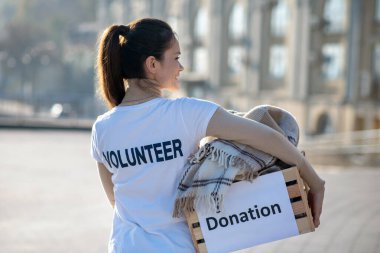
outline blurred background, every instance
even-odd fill
[[[326,252],[334,252],[349,241],[356,245],[343,252],[380,252],[380,229],[367,230],[370,218],[380,214],[379,200],[380,158],[380,0],[95,0],[0,0],[0,127],[0,252],[67,252],[68,245],[60,239],[85,238],[80,242],[76,239],[72,252],[104,252],[112,214],[98,180],[95,167],[89,156],[89,137],[91,126],[96,117],[107,110],[96,94],[96,81],[94,68],[97,38],[106,27],[114,23],[126,24],[137,18],[154,17],[166,20],[177,33],[182,51],[181,62],[185,69],[181,76],[181,91],[167,96],[191,96],[211,100],[229,109],[245,111],[258,104],[271,104],[288,110],[294,114],[301,128],[300,148],[306,151],[306,155],[333,185],[334,193],[327,200],[332,206],[329,210],[335,214],[340,210],[347,213],[341,219],[329,217],[333,228],[316,239],[305,237],[296,250],[287,244],[277,244],[266,252],[321,252],[309,250],[311,244]],[[361,202],[366,206],[364,215],[359,207],[354,213],[346,212],[349,206]],[[334,237],[347,222],[351,227],[334,242]],[[354,214],[363,218],[350,225],[349,218]],[[66,215],[74,222],[55,223]],[[332,203],[346,198],[346,203],[337,207]],[[367,251],[356,251],[365,242]],[[32,217],[25,214],[24,209],[29,207]],[[371,224],[380,225],[378,217]],[[51,203],[60,204],[51,210]],[[368,240],[374,244],[369,250]],[[67,215],[67,205],[71,208]]]
[[[178,35],[182,52],[182,64],[186,67],[181,79],[182,89],[179,95],[193,96],[212,100],[229,109],[245,111],[257,104],[273,104],[289,110],[294,114],[302,127],[301,144],[313,161],[326,162],[378,164],[380,115],[380,0],[319,0],[315,1],[299,0],[175,0],[142,0],[138,1],[118,0],[79,1],[1,0],[0,8],[0,114],[3,125],[54,124],[49,120],[57,119],[55,124],[88,127],[96,116],[106,110],[103,104],[96,96],[96,83],[94,72],[97,38],[104,28],[113,23],[125,24],[139,17],[155,17],[163,19],[170,23]]]

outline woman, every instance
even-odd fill
[[[113,222],[109,245],[109,252],[194,252],[191,238],[186,224],[183,219],[172,218],[173,205],[175,200],[177,184],[180,180],[187,157],[196,151],[200,140],[206,136],[213,136],[246,144],[275,156],[288,163],[298,167],[301,175],[311,188],[311,205],[315,226],[319,225],[324,193],[324,182],[316,173],[308,162],[293,145],[279,133],[257,122],[232,115],[221,107],[211,102],[191,98],[169,99],[162,97],[162,90],[177,90],[179,86],[178,78],[183,68],[179,61],[180,47],[175,34],[167,23],[156,19],[141,19],[126,25],[114,25],[107,28],[100,39],[97,66],[99,86],[103,98],[108,104],[110,110],[97,118],[92,130],[92,155],[96,161],[103,186],[114,211]]]

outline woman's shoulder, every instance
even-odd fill
[[[102,114],[98,115],[93,124],[93,129],[94,129],[98,128],[102,126],[111,120],[112,117],[111,117],[115,110],[115,108],[114,108],[110,110],[105,112]]]
[[[217,105],[217,104],[211,101],[204,99],[192,97],[182,97],[173,100],[174,102],[180,104],[184,106],[189,106],[198,105],[200,106],[205,105],[203,106],[212,105]]]
[[[188,116],[202,114],[203,112],[216,111],[214,110],[220,106],[218,105],[213,102],[207,100],[191,97],[179,97],[181,98],[168,99],[166,104],[168,109],[170,108],[179,113],[181,113]]]
[[[190,119],[192,118],[196,118],[201,117],[203,118],[213,114],[220,106],[214,102],[203,99],[196,98],[190,97],[185,97],[178,99],[179,106],[178,107],[183,115],[187,115],[185,116]]]

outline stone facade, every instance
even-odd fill
[[[155,17],[163,19],[170,23],[177,32],[182,51],[182,63],[185,67],[182,77],[183,91],[186,95],[210,99],[228,108],[244,111],[258,104],[273,104],[290,110],[297,118],[305,134],[315,134],[332,133],[380,128],[380,0],[320,0],[316,1],[304,0],[142,0],[99,0],[98,21],[101,28],[111,23],[127,23],[136,18],[147,17]]]

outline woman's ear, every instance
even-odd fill
[[[158,62],[154,56],[150,56],[146,58],[145,63],[145,67],[148,75],[152,75],[156,74],[158,65]]]

